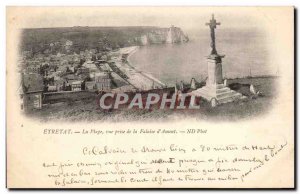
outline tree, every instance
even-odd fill
[[[92,58],[91,60],[95,62],[96,60],[96,55],[94,54],[93,53]]]
[[[85,62],[86,60],[83,58],[81,58],[80,61],[79,65],[80,64],[81,67]]]

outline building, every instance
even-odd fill
[[[27,67],[26,70],[27,73],[34,73],[39,74],[40,72],[40,67],[37,65],[31,65]]]
[[[74,91],[81,91],[81,86],[82,82],[80,81],[73,81],[71,84],[71,90]]]
[[[78,80],[78,76],[77,76],[74,74],[67,74],[63,76],[64,79],[68,81]]]
[[[110,91],[111,89],[111,79],[109,75],[109,73],[105,73],[107,72],[103,73],[99,73],[95,74],[95,88],[99,91]]]
[[[23,101],[23,105],[21,105],[21,109],[28,111],[35,109],[41,109],[42,107],[42,95],[44,87],[43,84],[43,79],[41,75],[36,73],[31,73],[29,74],[23,74],[22,77],[22,89],[21,98]]]
[[[55,85],[48,85],[47,90],[49,92],[57,92],[57,86]]]
[[[82,74],[89,75],[90,71],[89,72],[89,68],[83,67],[79,68],[78,68],[76,73],[77,75]]]
[[[95,81],[86,81],[85,84],[85,89],[88,90],[94,90],[95,88]]]
[[[56,85],[57,91],[64,91],[65,89],[65,85],[66,87],[65,79],[64,81],[61,77],[60,79],[54,80],[54,84]]]

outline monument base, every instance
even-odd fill
[[[214,85],[208,85],[198,89],[191,92],[190,91],[190,95],[192,95],[199,96],[204,98],[210,102],[212,102],[212,100],[216,100],[216,101],[217,104],[221,104],[235,101],[241,99],[246,98],[246,97],[242,95],[242,94],[230,89],[229,87],[224,86],[224,84],[218,84]]]

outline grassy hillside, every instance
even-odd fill
[[[212,108],[208,102],[204,100],[201,100],[200,105],[201,106],[200,110],[136,110],[137,109],[125,110],[127,109],[108,111],[97,108],[95,99],[91,99],[83,101],[74,102],[71,104],[62,104],[52,105],[28,114],[28,116],[37,118],[46,121],[62,120],[67,121],[118,121],[142,121],[146,120],[151,121],[164,121],[174,118],[195,118],[199,120],[226,121],[249,119],[264,115],[272,108],[276,94],[275,86],[277,81],[277,77],[262,77],[258,78],[241,78],[228,80],[230,87],[235,87],[235,90],[248,97],[245,99],[230,103],[220,105],[214,108]],[[250,84],[254,84],[257,89],[263,94],[257,98],[251,95],[249,91]]]

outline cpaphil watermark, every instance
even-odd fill
[[[200,109],[200,98],[193,95],[189,95],[186,93],[179,93],[181,94],[173,93],[174,94],[166,93],[135,93],[106,93],[102,92],[104,93],[99,94],[99,98],[97,99],[97,103],[101,109],[109,110],[110,109],[150,109],[154,108],[161,109]]]

